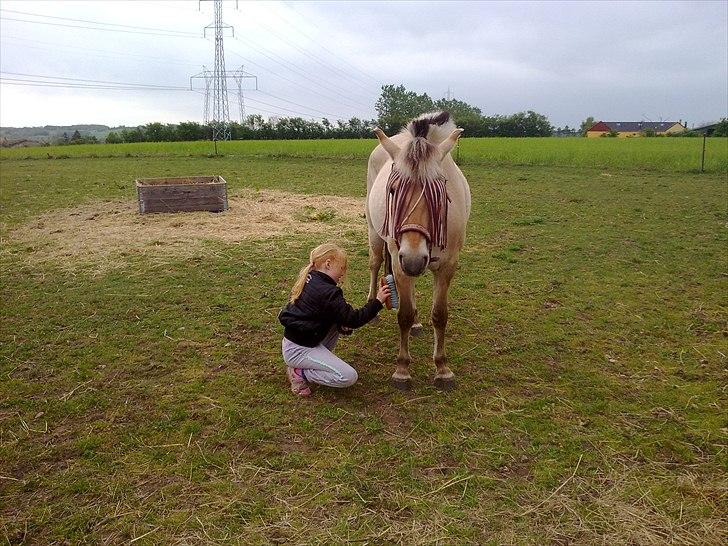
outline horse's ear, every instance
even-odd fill
[[[380,143],[392,160],[395,160],[400,151],[399,147],[379,128],[375,128],[373,131],[377,137]]]
[[[440,161],[447,155],[457,142],[460,136],[465,130],[461,128],[456,128],[439,146],[440,154]]]

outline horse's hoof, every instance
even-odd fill
[[[454,376],[446,377],[436,376],[434,380],[434,385],[437,389],[445,391],[449,391],[454,389],[456,385],[456,381]]]
[[[413,337],[421,337],[424,333],[424,328],[422,324],[419,323],[412,326],[410,331],[410,335]]]
[[[392,382],[392,386],[398,390],[403,391],[407,391],[411,390],[412,382],[411,378],[397,378],[393,377],[391,381]]]

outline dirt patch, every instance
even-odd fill
[[[229,210],[222,213],[199,212],[167,213],[140,215],[137,201],[92,202],[75,208],[55,210],[44,214],[11,231],[10,238],[26,246],[26,259],[32,263],[52,262],[68,269],[74,269],[81,264],[93,264],[97,270],[106,270],[126,264],[128,255],[143,254],[151,258],[195,255],[205,241],[216,241],[233,244],[248,240],[259,240],[297,233],[326,233],[329,238],[337,238],[348,229],[365,230],[364,199],[322,195],[305,195],[266,190],[260,191],[249,190],[229,197]]]

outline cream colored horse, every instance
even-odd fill
[[[447,389],[455,385],[454,373],[447,367],[445,352],[445,330],[448,317],[448,290],[457,266],[459,252],[463,245],[472,202],[468,182],[449,154],[463,130],[457,129],[448,112],[424,114],[412,121],[398,134],[389,138],[379,129],[374,129],[380,143],[370,155],[368,164],[366,214],[368,222],[370,279],[369,298],[375,298],[380,269],[385,257],[385,246],[390,255],[399,297],[398,321],[400,330],[400,346],[392,381],[397,388],[407,389],[411,386],[409,342],[410,334],[423,327],[416,323],[417,313],[414,297],[415,279],[429,268],[434,274],[432,321],[435,335],[434,362],[436,367],[435,386]],[[446,189],[446,199],[437,199],[437,188]],[[441,218],[447,224],[438,223],[438,204],[443,211]]]

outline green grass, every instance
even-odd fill
[[[697,172],[701,168],[702,138],[632,138],[628,139],[606,138],[593,139],[579,138],[463,138],[460,145],[459,160],[462,165],[520,165],[631,169],[677,172]],[[0,150],[0,159],[64,159],[78,157],[98,158],[125,157],[196,157],[213,155],[215,151],[212,142],[180,142],[176,143],[154,143],[60,146]],[[239,141],[218,143],[218,153],[241,158],[314,158],[321,157],[366,160],[375,141],[366,140]],[[705,170],[709,172],[728,172],[728,138],[709,138],[706,143]]]
[[[412,340],[414,391],[402,394],[389,386],[397,345],[396,317],[391,312],[342,341],[337,352],[357,368],[361,381],[343,392],[318,388],[311,400],[295,400],[287,390],[280,353],[281,329],[275,319],[297,271],[320,238],[299,234],[238,245],[209,241],[191,256],[156,260],[131,252],[119,266],[99,275],[88,265],[30,261],[31,254],[44,252],[16,238],[14,230],[50,210],[106,200],[134,200],[133,179],[140,177],[222,174],[232,193],[247,187],[362,197],[366,163],[359,158],[319,160],[292,157],[184,156],[14,160],[3,152],[0,203],[2,298],[0,340],[0,536],[9,543],[119,543],[143,536],[139,544],[183,542],[439,544],[576,542],[720,544],[726,538],[726,389],[727,188],[724,173],[671,173],[639,163],[613,169],[463,164],[474,194],[467,242],[451,293],[447,348],[459,388],[444,394],[432,388],[432,334]],[[362,305],[367,281],[365,228],[336,236],[350,253],[349,300]],[[301,208],[301,219],[337,228],[337,214]],[[418,282],[420,317],[428,323],[431,279]]]

